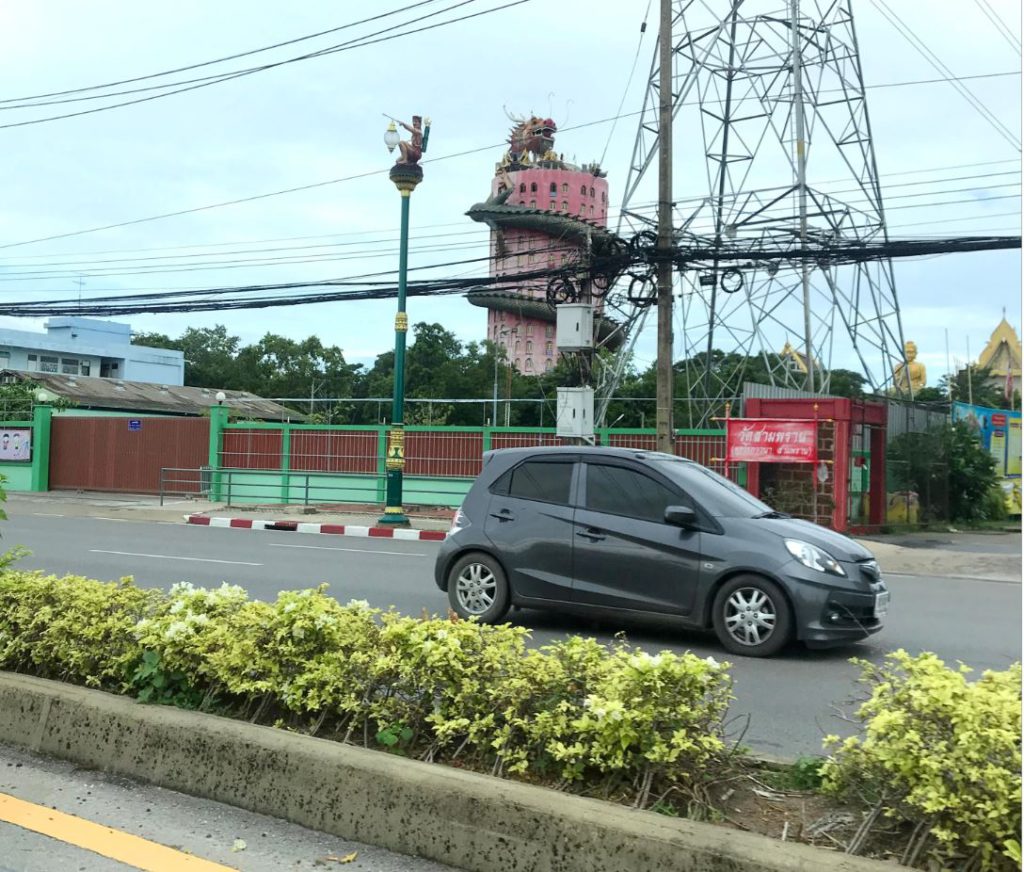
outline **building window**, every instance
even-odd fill
[[[521,199],[519,202],[519,205],[525,205],[525,200]]]
[[[40,355],[39,371],[45,372],[56,373],[58,372],[58,357],[54,356]]]
[[[533,371],[533,362],[531,358],[527,358],[525,362],[525,369],[528,373]]]
[[[556,202],[555,200],[551,200],[549,204],[549,209],[552,211],[556,211]]]
[[[558,191],[557,182],[551,182],[549,188],[550,194],[555,195]]]
[[[514,349],[516,354],[519,354],[521,351],[521,340],[517,339],[515,343]]]
[[[533,353],[533,343],[531,340],[527,340],[525,349],[526,353],[531,354]]]
[[[568,193],[568,189],[569,189],[568,183],[563,183],[561,187],[562,192],[563,194]]]
[[[569,207],[568,202],[563,200],[561,208],[563,212],[567,212],[569,211]]]
[[[553,343],[550,341],[546,342],[545,350],[546,356],[552,356],[553,352]]]
[[[61,358],[61,374],[77,375],[79,372],[79,360],[76,358]]]
[[[581,186],[581,196],[586,196],[586,186],[584,185],[585,186]]]
[[[552,360],[548,359],[550,360],[546,360],[545,365],[545,370],[546,372],[550,372],[553,366]]]
[[[530,324],[526,326],[526,335],[528,336],[532,336],[534,332],[534,325]]]
[[[601,194],[601,202],[604,203],[606,202],[606,192],[602,191]]]
[[[536,208],[536,200],[531,200],[529,205],[530,205],[531,208]]]
[[[545,326],[545,335],[548,339],[554,335],[554,327],[549,324]]]
[[[505,320],[505,314],[507,314],[503,311],[502,310],[499,314],[499,320],[502,322],[506,321]]]
[[[525,193],[526,191],[526,185],[525,183],[521,183],[519,187],[519,192],[521,193]]]
[[[594,207],[592,204],[589,208],[589,215],[592,217],[594,214]]]
[[[592,187],[590,187],[589,191],[589,195],[592,199],[595,195],[595,189]]]
[[[531,193],[536,193],[538,189],[537,183],[536,182],[532,182],[530,187]]]

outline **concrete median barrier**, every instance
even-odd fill
[[[0,671],[0,741],[41,754],[284,819],[328,833],[439,861],[473,872],[799,872],[878,872],[892,865],[775,840],[729,828],[671,818],[495,778],[210,715],[141,704],[122,696]]]

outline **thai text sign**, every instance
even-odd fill
[[[727,462],[791,463],[817,463],[817,422],[813,420],[796,420],[757,418],[727,419]]]

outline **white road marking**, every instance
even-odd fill
[[[150,554],[98,549],[90,549],[90,553],[100,553],[124,556],[132,556],[156,559],[178,560],[196,562],[205,562],[221,564],[253,566],[262,566],[265,564],[259,563],[234,561],[204,558],[186,557],[167,555]]]
[[[130,522],[132,519],[122,518],[115,518],[100,516],[93,516],[93,519],[98,520],[104,520],[118,522]]]
[[[49,517],[56,517],[60,518],[65,516],[63,514],[47,513],[32,513],[36,516]]]
[[[270,543],[268,547],[298,548],[302,549],[323,550],[347,552],[365,553],[398,556],[419,557],[427,557],[427,554],[415,552],[414,553],[383,550],[321,546],[304,545],[277,543]]]

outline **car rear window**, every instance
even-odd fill
[[[511,497],[552,503],[569,504],[570,488],[573,466],[573,462],[549,462],[527,461],[506,473],[497,480],[492,488],[493,493],[506,494]]]

